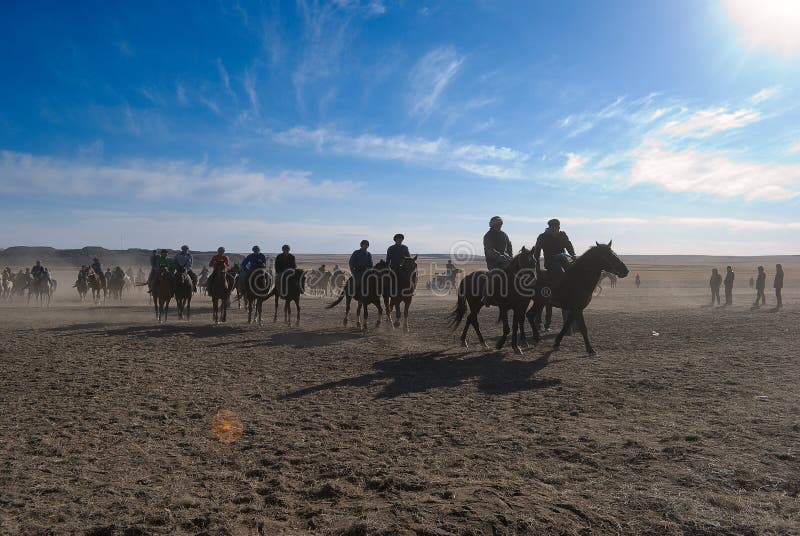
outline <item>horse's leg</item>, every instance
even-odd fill
[[[374,302],[378,310],[378,319],[376,323],[376,328],[380,328],[382,320],[384,312],[381,307],[381,300],[382,299],[378,298]],[[365,305],[365,310],[367,309],[368,305]],[[366,320],[365,318],[365,322],[366,324]],[[391,326],[391,322],[390,320],[390,324]]]
[[[275,294],[274,312],[273,323],[277,322],[279,299],[277,292]]]
[[[535,346],[540,340],[539,325],[539,321],[543,309],[545,305],[544,301],[538,298],[534,299],[534,303],[532,307],[526,315],[532,330],[532,338]]]
[[[192,294],[190,294],[186,302],[186,318],[188,322],[190,319],[190,312],[191,304]]]
[[[570,311],[561,311],[565,313],[565,318],[564,325],[554,341],[553,348],[554,351],[559,349],[561,341],[563,337],[568,331],[571,327],[573,320],[574,314]]]
[[[299,295],[298,297],[295,301],[296,307],[296,320],[295,327],[299,327],[300,321],[300,302]]]
[[[480,343],[483,348],[487,350],[489,349],[488,345],[485,340],[480,330],[478,320],[478,313],[482,306],[482,304],[476,304],[474,312],[471,316],[472,318],[472,325],[478,337]]]
[[[524,314],[524,310],[520,312],[518,307],[513,308],[512,323],[512,348],[515,353],[519,355],[523,354],[522,350],[518,344],[519,318]]]
[[[552,305],[548,302],[546,306],[545,324],[544,325],[545,331],[549,331],[552,321],[552,315],[553,309]]]
[[[160,312],[159,307],[158,300],[154,295],[153,298],[154,310],[156,318],[156,319],[160,321]],[[93,302],[94,300],[96,305],[96,302],[94,296],[94,289],[93,291]]]
[[[521,345],[527,348],[529,346],[526,338],[525,331],[525,309],[521,309],[519,313],[518,320],[519,335],[520,339]]]
[[[212,296],[212,316],[214,324],[218,324],[218,319],[219,307],[218,298]]]
[[[345,309],[345,313],[343,321],[343,326],[345,326],[346,327],[348,323],[348,319],[351,306],[351,302],[352,298],[349,296],[345,296],[345,300],[346,304]]]
[[[406,333],[410,331],[408,322],[409,310],[411,303],[411,299],[409,298],[404,301],[403,328]]]
[[[285,298],[284,311],[284,321],[290,328],[291,326],[291,300],[287,298],[286,300]]]
[[[508,319],[508,308],[502,308],[500,314],[502,320],[503,328],[503,332],[501,338],[497,341],[496,346],[498,350],[503,348],[509,334],[510,330]]]
[[[595,355],[596,353],[590,343],[588,336],[588,332],[582,310],[574,312],[576,319],[577,323],[580,331],[583,337],[587,353],[590,355]]]

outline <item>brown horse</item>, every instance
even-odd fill
[[[27,303],[30,304],[30,300],[33,295],[35,305],[49,306],[51,298],[51,288],[49,272],[45,271],[39,275],[32,278],[29,288],[28,293]]]
[[[231,293],[234,286],[235,280],[234,276],[230,273],[225,265],[224,261],[217,261],[214,266],[208,286],[208,292],[212,299],[213,317],[214,323],[226,322],[227,316],[227,308]]]
[[[168,307],[170,301],[174,295],[174,288],[173,279],[167,266],[162,266],[154,283],[152,294],[156,317],[159,323],[165,323],[167,319]]]
[[[174,294],[179,316],[179,319],[183,319],[184,311],[187,320],[190,320],[190,314],[191,302],[193,294],[193,283],[185,267],[177,267],[174,282]]]
[[[503,323],[503,333],[496,345],[497,349],[502,349],[511,330],[508,321],[508,312],[513,311],[512,349],[518,354],[523,354],[518,342],[518,332],[525,343],[524,327],[525,313],[533,296],[536,277],[533,251],[523,247],[517,255],[503,268],[490,271],[477,271],[466,276],[459,285],[457,306],[449,316],[451,328],[456,329],[469,309],[469,314],[460,338],[462,345],[467,346],[467,333],[471,325],[474,329],[483,348],[489,349],[478,326],[478,313],[487,303],[498,306],[500,310],[500,319]]]
[[[85,303],[87,294],[89,289],[89,286],[86,277],[79,277],[74,286],[79,294],[80,299],[81,303]]]
[[[380,327],[383,314],[381,299],[387,285],[388,273],[388,265],[382,260],[376,266],[351,277],[344,286],[344,290],[335,301],[325,307],[329,309],[336,307],[343,299],[347,302],[343,322],[344,327],[348,324],[351,302],[354,298],[358,303],[356,315],[356,326],[364,331],[368,330],[368,305],[374,305],[378,310],[378,319],[375,327]],[[363,310],[363,326],[361,314]],[[360,281],[355,281],[357,276]]]
[[[564,325],[554,341],[553,350],[558,350],[563,337],[570,329],[573,322],[577,323],[583,337],[587,353],[594,356],[595,352],[589,341],[587,328],[582,311],[588,306],[592,299],[593,293],[604,271],[621,278],[627,277],[629,270],[612,250],[610,241],[607,245],[598,243],[582,255],[568,268],[554,286],[549,278],[542,278],[537,281],[533,306],[527,314],[533,333],[534,344],[539,342],[539,335],[537,318],[548,303],[567,312]]]
[[[284,300],[284,320],[290,328],[291,326],[291,303],[294,302],[296,306],[296,318],[295,327],[299,326],[300,320],[300,296],[305,292],[306,276],[305,270],[301,269],[288,269],[277,276],[276,284],[265,299],[275,296],[275,308],[273,322],[277,322],[278,306],[279,298]]]
[[[101,279],[94,270],[89,270],[87,278],[87,283],[92,293],[92,298],[93,304],[98,305],[101,303],[101,293],[102,295],[102,303],[104,304],[106,299],[107,291],[104,279]]]
[[[261,326],[262,320],[262,311],[263,303],[266,299],[272,286],[272,275],[267,271],[265,263],[258,263],[246,280],[241,281],[243,295],[248,312],[248,323],[255,322]]]
[[[390,325],[396,328],[400,328],[400,304],[404,304],[403,319],[403,328],[405,332],[409,332],[408,319],[408,313],[415,291],[417,283],[417,255],[413,257],[406,257],[401,264],[397,272],[394,274],[393,283],[389,297],[389,303],[387,306],[387,316],[389,316]],[[393,324],[391,320],[391,310],[393,307],[395,311],[395,318]],[[387,301],[387,296],[384,296],[384,300]]]

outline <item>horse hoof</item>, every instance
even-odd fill
[[[520,355],[524,355],[524,353],[520,347],[516,347],[513,349],[515,354]]]
[[[484,350],[488,350],[490,349],[489,345],[485,342],[484,341],[481,345]]]
[[[462,347],[466,347],[465,348],[469,347],[469,345],[467,341],[462,339],[461,342]]]
[[[587,355],[590,357],[595,357],[598,355],[596,351],[592,348],[588,349],[587,350]]]

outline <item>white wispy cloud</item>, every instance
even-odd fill
[[[732,112],[723,107],[713,109],[701,110],[684,119],[677,119],[666,123],[661,130],[663,134],[674,137],[684,137],[705,138],[722,131],[742,128],[759,120],[761,116],[760,112],[749,109],[741,109]]]
[[[771,88],[766,88],[761,90],[755,94],[751,98],[752,103],[759,103],[769,99],[777,93],[778,89],[776,86]]]
[[[567,161],[562,169],[563,173],[568,177],[577,178],[581,176],[583,166],[589,161],[589,158],[580,156],[574,153],[567,153]]]
[[[790,199],[800,195],[800,165],[768,164],[733,159],[725,153],[717,151],[704,151],[693,149],[676,149],[659,142],[646,142],[638,149],[632,152],[633,164],[629,179],[630,184],[653,183],[673,192],[687,192],[709,194],[725,198],[741,197],[748,200],[769,200],[776,201]]]
[[[591,226],[600,225],[633,226],[647,225],[658,226],[684,226],[696,228],[710,228],[714,227],[732,230],[800,230],[800,221],[777,221],[735,218],[656,216],[650,217],[628,216],[602,217],[584,217],[560,216],[559,219],[564,226]],[[508,215],[502,215],[504,221],[537,224],[542,224],[542,217],[527,217]]]
[[[790,154],[795,154],[799,152],[800,152],[800,142],[798,142],[793,144],[787,149],[787,153]]]
[[[221,201],[233,203],[265,202],[288,198],[340,198],[358,189],[360,184],[350,181],[311,180],[311,172],[286,170],[271,174],[250,170],[243,166],[218,167],[181,161],[150,161],[132,160],[116,165],[96,165],[81,161],[73,161],[8,151],[0,151],[0,191],[12,193],[36,191],[41,194],[91,196],[112,191],[119,195],[129,195],[142,198],[161,198],[188,199],[194,195],[212,195]]]
[[[377,159],[406,161],[429,166],[460,169],[479,176],[503,179],[514,179],[526,177],[524,164],[528,161],[530,155],[507,147],[473,144],[456,144],[442,138],[434,140],[403,136],[391,136],[387,137],[370,134],[352,136],[335,130],[323,128],[311,129],[304,127],[297,127],[272,134],[272,139],[281,144],[299,147],[312,147],[321,152]]]
[[[251,104],[252,110],[257,116],[259,112],[259,105],[258,96],[256,88],[256,80],[255,75],[252,69],[245,70],[242,82],[243,86]]]
[[[430,51],[420,59],[411,71],[410,80],[410,98],[412,115],[425,119],[433,112],[437,102],[448,85],[457,74],[465,58],[457,52],[453,46],[441,46]]]
[[[217,58],[215,62],[222,84],[225,89],[227,94],[233,97],[235,96],[230,83],[230,77],[221,59]]]
[[[658,119],[667,113],[668,109],[666,108],[659,108],[654,111],[650,116],[649,121],[654,121]]]

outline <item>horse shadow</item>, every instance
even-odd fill
[[[390,399],[409,394],[426,392],[435,389],[453,388],[477,379],[477,388],[484,393],[492,395],[503,395],[516,392],[554,387],[562,382],[558,379],[537,379],[535,374],[547,366],[552,352],[548,351],[534,361],[504,360],[505,352],[495,352],[475,356],[464,353],[448,354],[443,350],[410,354],[377,362],[373,366],[375,372],[304,388],[282,395],[280,399],[300,398],[319,392],[345,387],[368,387],[383,383],[383,388],[375,395],[375,399]]]
[[[271,334],[267,338],[258,341],[228,342],[221,342],[210,345],[216,347],[224,347],[251,348],[266,347],[287,346],[296,349],[303,349],[328,346],[341,342],[364,338],[360,333],[354,333],[330,331],[294,331],[290,332],[280,332]]]
[[[81,334],[91,334],[111,336],[126,336],[155,338],[168,337],[178,334],[184,334],[199,338],[209,338],[242,333],[246,331],[243,327],[224,325],[192,324],[180,323],[155,326],[138,326],[110,327],[106,324],[100,323],[87,323],[53,328],[49,331],[64,332],[81,332]]]

